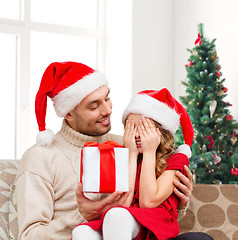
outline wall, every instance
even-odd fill
[[[172,90],[173,86],[173,43],[174,39],[173,22],[173,0],[133,0],[132,37],[132,87],[133,85],[132,93],[134,94],[139,90],[147,88],[156,88],[167,87]]]

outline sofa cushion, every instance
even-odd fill
[[[17,213],[16,195],[15,186],[15,181],[14,183],[11,187],[10,191],[10,195],[9,212],[9,235],[10,239],[17,239],[18,234],[18,230]]]
[[[9,228],[9,221],[12,221],[11,217],[9,217],[9,212],[10,212],[12,208],[12,204],[10,200],[11,198],[11,191],[14,187],[13,188],[15,177],[17,172],[18,162],[16,161],[10,161],[6,160],[6,161],[1,160],[0,163],[0,216],[1,214],[0,223],[0,239],[6,240],[13,239],[17,239],[17,235],[13,235]],[[16,227],[17,229],[17,224]]]
[[[217,185],[195,184],[189,207],[184,218],[182,218],[179,222],[181,230],[181,233],[191,231],[205,232],[212,236],[214,239],[225,240],[238,240],[238,185]]]

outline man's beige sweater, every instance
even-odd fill
[[[70,240],[72,230],[76,225],[85,221],[78,211],[75,193],[78,181],[78,174],[80,154],[81,149],[86,142],[90,141],[103,142],[109,140],[113,140],[122,143],[122,137],[110,134],[99,137],[93,137],[84,135],[77,132],[70,128],[67,123],[63,121],[62,129],[57,134],[51,146],[47,147],[43,147],[35,145],[25,152],[21,160],[19,171],[16,179],[17,195],[18,222],[19,230],[19,240]],[[96,194],[88,194],[87,197],[94,200],[102,199],[102,195]]]

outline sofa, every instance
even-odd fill
[[[238,240],[238,185],[217,185],[195,184],[190,203],[185,216],[179,220],[181,233],[193,231],[205,232],[212,236],[216,240]],[[11,239],[17,239],[18,230],[17,227],[17,212],[16,205],[15,186],[14,182],[18,166],[20,161],[14,160],[0,160],[0,239],[6,240]]]

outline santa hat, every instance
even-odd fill
[[[190,158],[191,156],[191,152],[190,148],[192,144],[193,136],[194,133],[191,121],[187,112],[183,106],[176,100],[166,88],[159,90],[148,90],[142,91],[136,94],[131,100],[129,104],[125,110],[123,114],[122,121],[124,125],[127,117],[130,113],[139,114],[152,119],[157,122],[161,124],[163,128],[174,134],[181,125],[185,142],[186,143],[178,147],[177,152],[183,153]]]
[[[98,88],[104,85],[108,86],[107,85],[107,81],[105,77],[102,73],[91,68],[81,63],[73,62],[54,62],[49,65],[45,71],[41,80],[40,86],[36,96],[35,103],[35,112],[38,125],[40,131],[37,136],[37,144],[41,145],[46,146],[50,145],[53,139],[54,135],[51,130],[47,129],[46,131],[45,122],[47,103],[47,96],[50,97],[53,103],[56,113],[59,117],[63,117],[72,110],[88,95]]]

